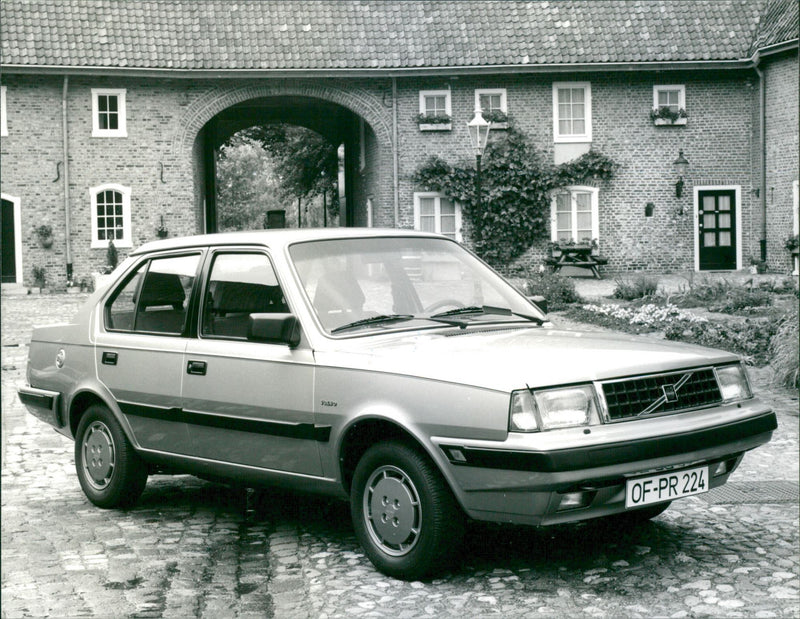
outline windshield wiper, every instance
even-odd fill
[[[495,315],[514,316],[540,324],[544,321],[538,317],[526,314],[519,313],[506,308],[485,305],[483,306],[468,306],[445,311],[429,316],[430,319],[435,319],[474,314],[487,315],[485,314]]]
[[[331,333],[335,333],[354,328],[371,325],[400,321],[405,321],[414,319],[415,315],[405,314],[393,314],[389,315],[379,315],[357,320],[335,328],[331,330]]]

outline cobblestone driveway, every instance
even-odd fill
[[[680,501],[653,522],[628,530],[609,523],[558,527],[546,530],[486,525],[472,525],[459,568],[440,580],[406,583],[376,573],[355,542],[346,506],[335,501],[276,492],[253,492],[207,483],[190,476],[151,476],[141,502],[130,511],[103,511],[92,506],[82,494],[73,470],[72,443],[23,411],[15,391],[22,384],[31,326],[66,319],[85,297],[60,296],[46,297],[2,297],[2,366],[3,445],[2,472],[2,617],[421,617],[527,617],[542,616],[653,617],[735,616],[750,617],[800,617],[798,510],[798,403],[789,394],[767,390],[764,372],[756,372],[756,384],[778,412],[779,428],[771,444],[749,454],[726,488]]]

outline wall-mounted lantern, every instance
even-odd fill
[[[682,195],[684,184],[684,177],[687,175],[689,164],[688,160],[684,157],[683,150],[680,148],[678,158],[673,162],[677,170],[678,179],[675,185],[675,194],[677,198],[683,197]]]

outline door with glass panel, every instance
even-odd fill
[[[555,222],[555,241],[589,242],[595,237],[592,207],[592,196],[590,192],[576,190],[559,192],[556,197]]]
[[[736,211],[735,192],[731,190],[708,190],[699,192],[698,228],[699,242],[699,270],[733,270],[737,268],[736,253]]]

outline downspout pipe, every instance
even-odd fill
[[[759,78],[759,123],[760,145],[760,188],[759,193],[761,197],[762,215],[762,227],[760,245],[761,261],[767,261],[767,179],[766,174],[767,170],[766,159],[767,150],[766,145],[766,99],[765,76],[759,65],[760,63],[760,56],[757,51],[754,57],[754,68]]]
[[[67,99],[69,84],[69,76],[65,75],[63,80],[62,97],[62,128],[64,183],[65,241],[66,271],[67,283],[71,283],[73,279],[73,264],[71,250],[71,220],[69,186],[69,158],[68,135],[68,116]]]
[[[397,116],[398,112],[397,95],[397,81],[396,77],[392,77],[392,109],[393,117],[392,121],[393,125],[392,129],[393,133],[393,189],[394,211],[394,228],[399,228],[399,171],[398,138],[398,127]]]

